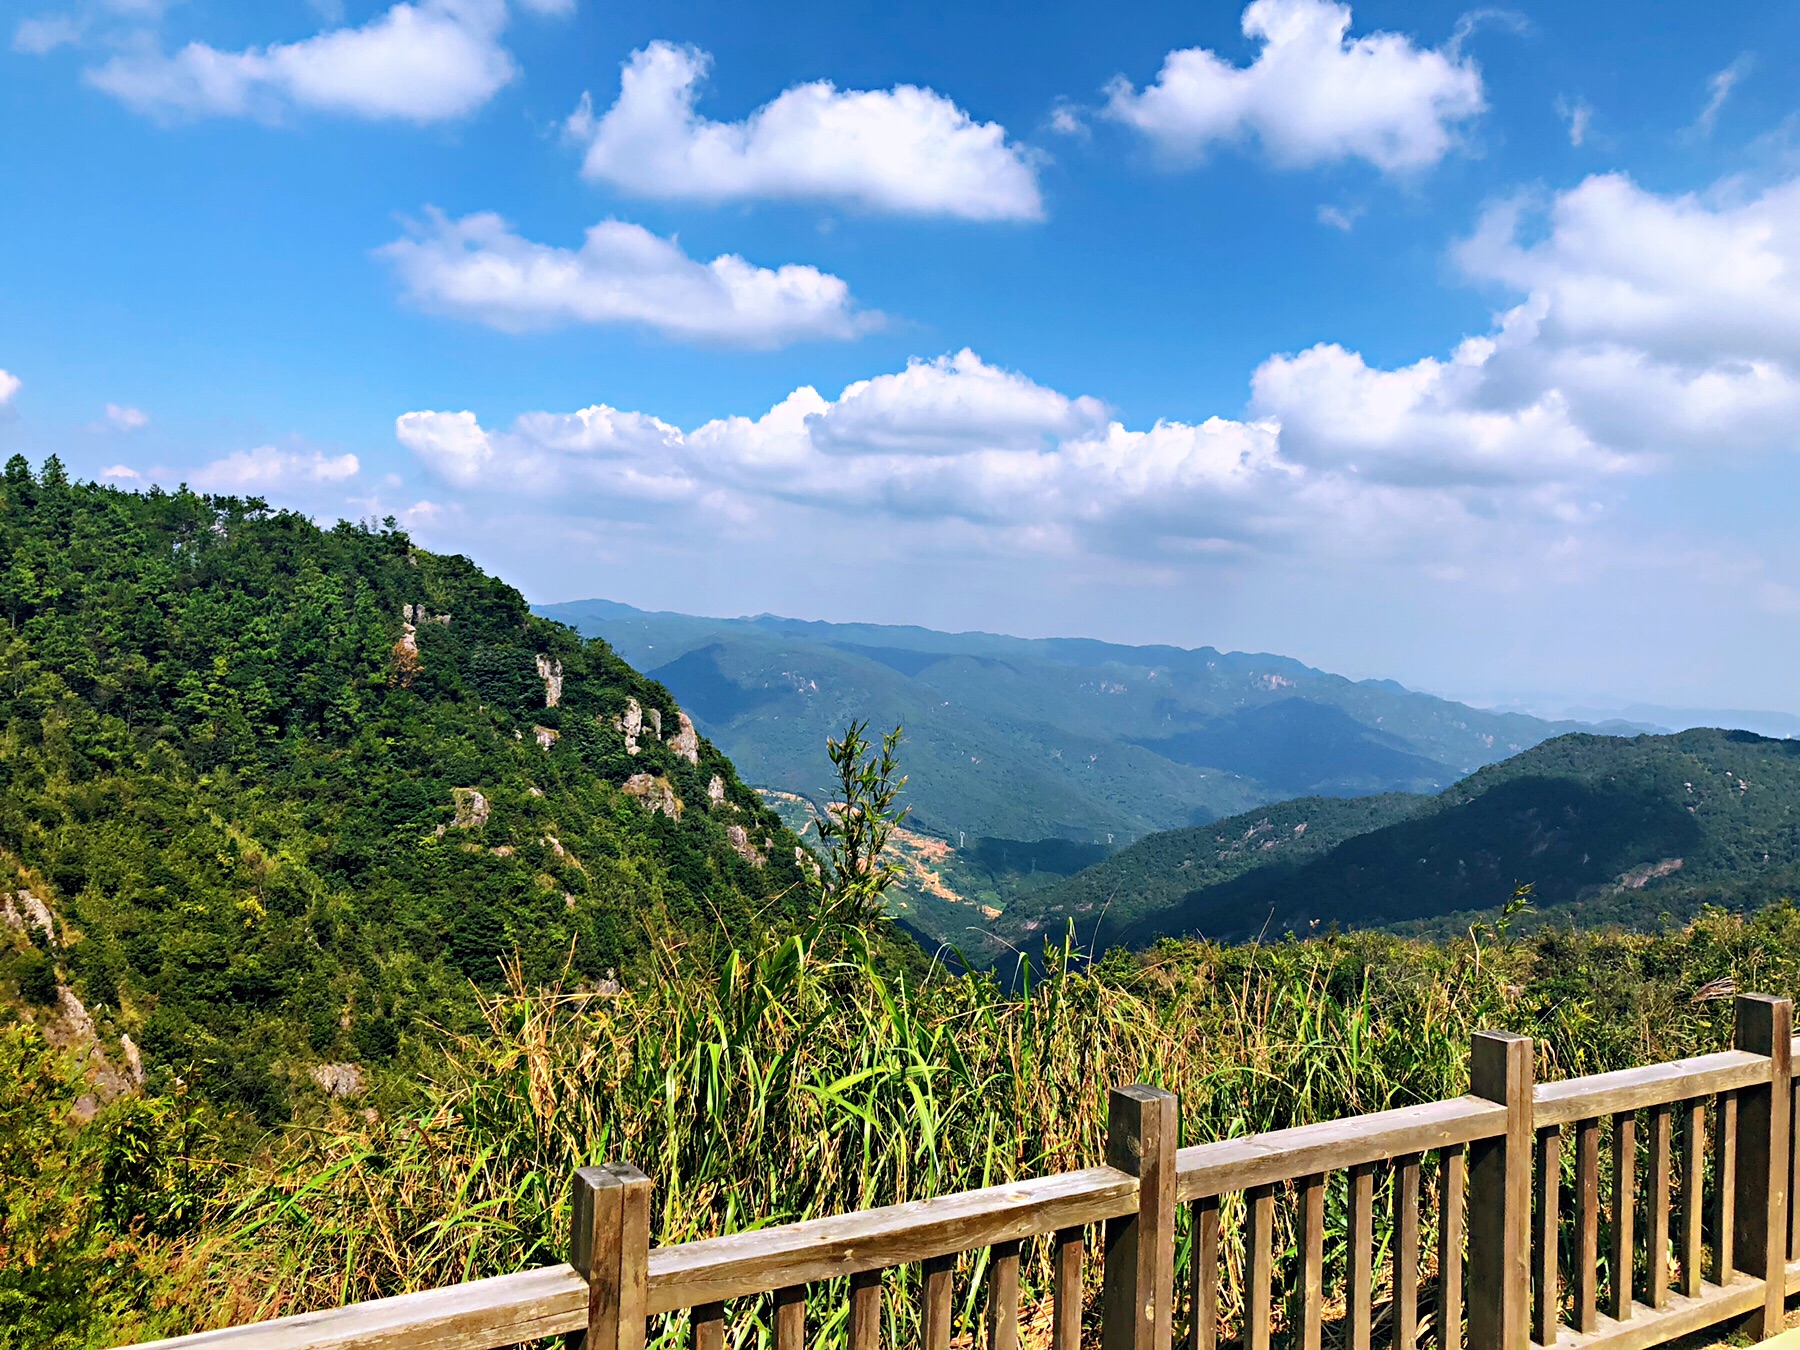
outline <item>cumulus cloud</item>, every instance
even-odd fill
[[[82,25],[71,15],[45,15],[21,20],[15,29],[11,47],[17,53],[29,55],[44,55],[59,48],[79,41],[83,31]]]
[[[506,0],[423,0],[396,4],[361,27],[333,29],[300,41],[229,51],[193,41],[171,56],[151,49],[126,52],[84,73],[88,82],[140,112],[161,117],[244,116],[278,117],[290,109],[307,109],[367,118],[427,123],[464,116],[482,106],[517,74],[515,63],[499,41],[507,19]]]
[[[360,472],[359,458],[350,452],[334,457],[319,452],[283,451],[274,446],[262,446],[250,450],[238,451],[205,465],[193,475],[197,485],[208,490],[227,492],[265,492],[307,485],[341,483]]]
[[[1380,33],[1349,39],[1351,9],[1330,0],[1254,0],[1242,13],[1243,32],[1263,45],[1250,66],[1237,66],[1208,49],[1192,48],[1169,52],[1155,83],[1140,91],[1122,76],[1109,85],[1104,114],[1142,133],[1172,163],[1194,162],[1218,144],[1256,139],[1275,162],[1295,167],[1359,158],[1390,174],[1419,170],[1438,163],[1455,145],[1460,127],[1485,109],[1480,72],[1457,50],[1422,48],[1402,34]]]
[[[128,432],[141,429],[149,424],[149,416],[137,407],[108,403],[105,407],[105,416],[108,424],[118,430]]]
[[[879,316],[857,311],[845,281],[810,266],[790,264],[774,269],[755,266],[730,253],[704,263],[689,257],[674,239],[660,237],[636,225],[610,219],[591,228],[577,251],[521,239],[497,214],[478,213],[453,221],[433,211],[420,227],[379,251],[394,264],[410,298],[423,307],[514,331],[578,323],[639,325],[676,339],[765,348],[810,339],[854,337],[879,323]]]
[[[9,405],[22,386],[22,380],[0,367],[0,410]]]
[[[1373,456],[1371,472],[1351,446],[1334,450],[1311,439],[1299,454],[1287,450],[1285,429],[1274,416],[1128,427],[1093,397],[1071,397],[964,351],[849,385],[833,400],[802,386],[762,415],[718,418],[687,431],[656,418],[599,405],[570,414],[530,413],[505,430],[483,428],[474,412],[414,412],[397,420],[398,439],[429,468],[455,487],[564,505],[576,511],[636,519],[657,506],[698,508],[742,520],[777,502],[855,515],[878,511],[900,521],[954,521],[1037,546],[1074,542],[1120,552],[1216,550],[1296,546],[1323,538],[1392,539],[1410,530],[1444,528],[1503,493],[1553,514],[1559,508],[1524,465],[1506,473],[1476,455],[1459,472],[1407,473],[1402,452]],[[1530,440],[1529,423],[1510,435],[1490,430],[1496,457]],[[1589,474],[1602,465],[1582,461],[1549,466],[1558,473]],[[1304,361],[1286,376],[1289,389],[1319,374]],[[1395,402],[1392,392],[1362,391],[1364,403]],[[1284,403],[1271,374],[1269,402]]]
[[[1713,75],[1708,83],[1708,99],[1689,131],[1701,139],[1710,136],[1724,105],[1737,84],[1750,69],[1751,59],[1745,54]]]
[[[583,175],[643,196],[713,202],[765,198],[840,202],[873,211],[992,220],[1041,218],[1043,211],[1033,159],[995,123],[978,123],[954,102],[928,89],[903,84],[884,91],[845,91],[823,79],[789,88],[739,122],[723,123],[701,117],[694,106],[711,57],[696,49],[658,41],[633,54],[623,67],[619,99],[596,118],[587,96],[566,124],[569,135],[585,147]]]

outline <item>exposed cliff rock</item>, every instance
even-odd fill
[[[461,787],[452,789],[455,806],[454,825],[458,828],[479,828],[485,825],[490,818],[491,806],[484,794],[474,787]]]
[[[539,746],[545,750],[551,750],[560,738],[560,732],[552,728],[536,725],[534,729],[534,738]]]
[[[726,832],[729,845],[738,855],[758,869],[766,864],[766,853],[752,845],[743,826],[736,824],[728,825]]]
[[[545,686],[545,705],[548,709],[557,707],[561,701],[563,685],[563,667],[560,660],[544,654],[538,654],[536,658],[536,669]]]
[[[683,711],[678,713],[678,728],[674,734],[669,737],[667,743],[674,754],[686,760],[691,764],[697,765],[699,756],[699,740],[695,726],[687,713]]]
[[[344,1062],[317,1065],[309,1070],[309,1076],[330,1098],[347,1098],[362,1095],[366,1089],[366,1081],[362,1070],[358,1064]]]
[[[642,708],[635,697],[630,697],[624,711],[615,721],[615,727],[624,737],[627,753],[634,756],[640,753],[639,739],[643,730],[644,717]]]
[[[709,806],[716,807],[724,804],[726,800],[726,789],[721,775],[714,774],[709,781],[707,792]]]
[[[660,811],[672,820],[680,820],[684,807],[667,777],[640,773],[632,776],[623,784],[622,790],[639,801],[645,808],[653,812]]]

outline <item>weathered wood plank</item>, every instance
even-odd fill
[[[1053,1240],[1052,1260],[1053,1301],[1052,1350],[1080,1350],[1083,1304],[1082,1266],[1085,1250],[1084,1229],[1072,1228],[1058,1231]]]
[[[1770,1085],[1740,1090],[1737,1127],[1736,1266],[1753,1276],[1768,1276],[1765,1300],[1752,1316],[1749,1330],[1760,1339],[1775,1336],[1784,1326],[1783,1280],[1774,1277],[1786,1265],[1789,1113],[1791,1095],[1792,1004],[1766,995],[1740,995],[1736,1001],[1737,1022],[1733,1045],[1738,1049],[1769,1056]]]
[[[1470,1060],[1471,1093],[1503,1105],[1506,1113],[1505,1134],[1472,1143],[1470,1150],[1469,1206],[1468,1339],[1471,1350],[1526,1350],[1530,1329],[1530,1248],[1533,1042],[1528,1038],[1504,1032],[1480,1032],[1473,1038]]]
[[[619,1221],[619,1270],[616,1350],[644,1350],[647,1339],[647,1291],[650,1242],[650,1203],[652,1184],[648,1176],[633,1164],[613,1161],[605,1166],[618,1179],[622,1196],[622,1206]],[[603,1346],[590,1333],[586,1350],[603,1350]],[[613,1350],[608,1343],[604,1350]]]
[[[1652,1309],[1661,1309],[1666,1303],[1669,1290],[1669,1250],[1671,1195],[1671,1136],[1672,1108],[1665,1104],[1650,1108],[1648,1113],[1650,1188],[1648,1211],[1649,1222],[1647,1276],[1649,1285],[1648,1300]]]
[[[956,1260],[954,1256],[945,1255],[928,1259],[923,1263],[921,1287],[921,1318],[923,1350],[949,1350],[952,1336],[953,1310],[953,1282]]]
[[[1439,1350],[1463,1350],[1463,1291],[1466,1171],[1465,1148],[1445,1149],[1440,1156],[1439,1198],[1440,1202],[1438,1302],[1437,1310]]]
[[[1419,1242],[1420,1202],[1420,1156],[1410,1155],[1400,1159],[1395,1165],[1393,1188],[1393,1297],[1394,1319],[1393,1350],[1417,1350],[1420,1247]]]
[[[1245,1294],[1243,1350],[1270,1350],[1272,1327],[1271,1287],[1273,1258],[1274,1190],[1271,1185],[1254,1189],[1246,1195],[1247,1221],[1245,1237],[1247,1278]]]
[[[1344,1170],[1359,1163],[1384,1161],[1410,1154],[1452,1147],[1501,1134],[1505,1124],[1504,1108],[1472,1095],[1460,1098],[1182,1148],[1177,1154],[1178,1198],[1185,1201],[1292,1180],[1300,1176]]]
[[[576,1169],[572,1180],[569,1264],[587,1281],[586,1318],[582,1331],[567,1338],[568,1350],[577,1350],[590,1345],[596,1350],[612,1350],[617,1345],[620,1285],[621,1218],[624,1196],[622,1180],[604,1165]]]
[[[1735,1269],[1733,1242],[1735,1226],[1737,1111],[1738,1099],[1736,1091],[1719,1094],[1715,1106],[1713,1146],[1715,1154],[1715,1219],[1712,1255],[1714,1283],[1724,1285]]]
[[[1145,1085],[1133,1085],[1110,1092],[1106,1161],[1115,1169],[1138,1178],[1137,1206],[1133,1212],[1107,1222],[1103,1277],[1102,1350],[1173,1350],[1174,1252],[1177,1205],[1175,1167],[1178,1127],[1177,1100],[1171,1092]]]
[[[1575,1201],[1576,1205],[1574,1328],[1579,1334],[1591,1334],[1598,1325],[1599,1289],[1599,1241],[1601,1213],[1599,1150],[1601,1127],[1599,1119],[1578,1122],[1576,1129]]]
[[[1296,1322],[1300,1329],[1300,1350],[1321,1350],[1324,1305],[1323,1270],[1324,1207],[1326,1177],[1315,1173],[1300,1180],[1297,1188],[1299,1231],[1300,1278],[1296,1291],[1298,1306]]]
[[[1373,1192],[1375,1165],[1359,1164],[1348,1172],[1348,1227],[1346,1260],[1347,1350],[1371,1350],[1374,1277],[1373,1256]]]
[[[773,1294],[776,1350],[805,1350],[806,1334],[806,1290],[804,1286],[792,1286],[776,1290]]]
[[[1635,1245],[1636,1169],[1636,1120],[1634,1114],[1627,1112],[1614,1116],[1613,1145],[1611,1316],[1621,1322],[1631,1319],[1633,1308]]]
[[[1736,1049],[1702,1056],[1540,1085],[1533,1090],[1534,1124],[1540,1128],[1554,1124],[1569,1124],[1585,1118],[1632,1112],[1655,1105],[1752,1086],[1769,1081],[1769,1061],[1765,1056]]]
[[[723,1350],[725,1331],[725,1305],[714,1303],[697,1306],[691,1313],[691,1325],[693,1350]]]
[[[856,1272],[915,1263],[940,1254],[960,1252],[1136,1213],[1138,1183],[1136,1177],[1111,1167],[1097,1167],[936,1198],[701,1240],[651,1252],[648,1309],[653,1314],[760,1293],[781,1285],[838,1279]]]
[[[1191,1203],[1189,1211],[1193,1232],[1190,1254],[1190,1316],[1188,1350],[1216,1350],[1218,1342],[1218,1301],[1220,1214],[1218,1196],[1209,1196]]]
[[[1663,1310],[1655,1313],[1640,1303],[1636,1310],[1640,1314],[1623,1323],[1603,1314],[1594,1332],[1585,1335],[1567,1330],[1552,1350],[1643,1350],[1678,1339],[1749,1312],[1762,1303],[1762,1283],[1739,1275],[1725,1288],[1707,1282],[1700,1297],[1691,1299],[1677,1293]]]
[[[1705,1146],[1705,1109],[1703,1100],[1695,1097],[1683,1105],[1681,1214],[1680,1235],[1681,1293],[1689,1299],[1700,1297],[1703,1278],[1703,1190]]]
[[[880,1350],[882,1314],[882,1277],[880,1272],[866,1271],[850,1276],[850,1323],[849,1338],[850,1350]]]
[[[1560,1223],[1561,1127],[1551,1126],[1536,1131],[1535,1187],[1536,1217],[1533,1236],[1535,1297],[1534,1338],[1542,1346],[1552,1345],[1560,1333],[1560,1289],[1558,1263]]]
[[[988,1274],[987,1331],[987,1350],[1018,1350],[1019,1341],[1018,1318],[1020,1246],[1017,1239],[993,1246]],[[853,1347],[853,1350],[874,1350],[874,1347]]]

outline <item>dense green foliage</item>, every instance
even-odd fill
[[[1084,970],[1050,953],[1047,977],[1011,994],[984,977],[914,984],[840,934],[785,939],[711,963],[672,948],[652,977],[613,995],[513,986],[484,998],[480,1023],[431,1059],[418,1102],[369,1119],[352,1111],[279,1134],[245,1167],[220,1163],[177,1099],[126,1099],[77,1132],[67,1110],[80,1086],[25,1028],[0,1029],[0,1128],[27,1146],[0,1161],[0,1346],[77,1347],[315,1307],[562,1259],[571,1168],[605,1157],[633,1159],[653,1176],[655,1238],[665,1242],[1090,1164],[1102,1155],[1107,1085],[1149,1080],[1181,1093],[1183,1136],[1191,1142],[1455,1095],[1465,1089],[1469,1035],[1489,1026],[1540,1037],[1539,1076],[1548,1079],[1674,1058],[1728,1042],[1732,987],[1792,995],[1800,985],[1800,912],[1779,905],[1748,919],[1711,910],[1691,927],[1654,936],[1551,933],[1503,940],[1488,932],[1441,945],[1369,932],[1268,946],[1173,943]],[[809,1336],[827,1349],[845,1344],[841,1286],[814,1288]],[[894,1272],[887,1341],[912,1344],[916,1306],[906,1270]],[[963,1332],[979,1325],[984,1295],[979,1251],[965,1259],[956,1292]],[[1028,1337],[1045,1312],[1046,1247],[1034,1245],[1024,1275]],[[757,1301],[734,1303],[734,1344],[765,1346]],[[1242,1266],[1230,1259],[1222,1304],[1229,1324],[1239,1315]],[[1278,1287],[1292,1277],[1293,1234],[1278,1232]],[[1328,1246],[1327,1283],[1341,1280],[1342,1245]],[[1239,1198],[1227,1200],[1226,1233],[1241,1233]],[[687,1342],[669,1318],[667,1350]]]
[[[918,628],[800,622],[774,618],[722,620],[643,612],[602,600],[544,607],[543,612],[606,639],[630,660],[665,682],[753,784],[817,798],[831,778],[820,747],[853,717],[904,726],[914,828],[972,848],[981,837],[1025,841],[1056,837],[1092,844],[1124,844],[1149,831],[1189,826],[1297,795],[1439,790],[1468,772],[1555,735],[1559,726],[1521,715],[1487,712],[1417,693],[1387,681],[1351,681],[1276,655],[938,632]]]
[[[1096,942],[1141,945],[1166,934],[1196,933],[1229,941],[1335,925],[1404,927],[1417,932],[1459,932],[1528,884],[1535,913],[1525,921],[1648,927],[1692,915],[1705,903],[1746,909],[1800,891],[1800,740],[1773,740],[1742,731],[1694,730],[1674,735],[1625,738],[1577,734],[1560,737],[1472,775],[1435,798],[1285,803],[1218,826],[1151,836],[1117,857],[1030,901],[1053,915],[1089,913],[1080,905],[1111,905]],[[1317,821],[1302,838],[1292,837],[1300,820]]]
[[[676,702],[599,642],[531,614],[521,596],[462,559],[419,551],[396,529],[341,524],[330,531],[256,501],[72,485],[54,459],[37,476],[15,456],[0,488],[0,870],[56,912],[56,932],[0,928],[0,986],[29,1003],[56,1003],[59,977],[92,1009],[104,1042],[127,1032],[141,1045],[153,1090],[181,1081],[214,1103],[268,1122],[319,1096],[305,1069],[324,1060],[392,1064],[422,1022],[465,1026],[474,1013],[467,982],[498,984],[501,955],[515,953],[530,981],[640,970],[657,937],[670,933],[708,948],[791,926],[816,893],[800,872],[793,839],[707,742],[682,742]],[[643,716],[635,754],[619,726],[634,702]]]

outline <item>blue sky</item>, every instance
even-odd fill
[[[428,546],[466,551],[541,601],[596,596],[698,613],[759,612],[1262,649],[1468,698],[1793,707],[1800,648],[1800,113],[1800,7],[1567,4],[1495,9],[1286,0],[1206,5],[640,4],[569,0],[270,1],[13,0],[0,48],[0,452],[58,453],[81,475],[258,493],[327,518],[395,514]]]

